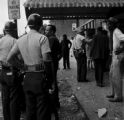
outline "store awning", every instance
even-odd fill
[[[45,19],[59,19],[82,18],[104,18],[108,16],[111,12],[113,15],[113,11],[114,9],[114,14],[117,14],[124,9],[124,0],[28,0],[24,3],[24,7],[26,8],[26,15],[28,16],[32,13],[36,12],[40,14]]]
[[[65,7],[124,7],[124,0],[27,0],[24,4],[25,7],[36,8],[50,8]]]

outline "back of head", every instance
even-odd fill
[[[6,22],[3,30],[4,34],[4,35],[8,34],[16,38],[17,38],[17,28],[16,23],[12,22],[13,21],[10,21]]]
[[[112,17],[111,16],[108,20],[109,23],[117,24],[118,22],[118,20],[116,18]]]
[[[42,19],[40,15],[35,13],[31,14],[28,18],[28,23],[27,23],[30,28],[33,29],[40,29],[40,28],[42,24]]]
[[[116,28],[118,24],[118,20],[116,18],[112,17],[111,16],[108,20],[108,26],[109,30],[112,30]]]
[[[63,34],[63,40],[66,40],[67,39],[67,35],[65,34]]]
[[[16,24],[14,22],[10,21],[9,21],[7,22],[6,22],[4,27],[4,31],[8,31],[8,32],[12,31],[17,30]]]
[[[50,26],[52,31],[54,32],[52,33],[56,33],[56,26],[54,25],[49,24],[49,25],[46,26]]]

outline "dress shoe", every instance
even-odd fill
[[[110,95],[105,96],[108,98],[114,98],[114,95],[112,94]]]
[[[121,98],[116,97],[114,98],[110,98],[109,101],[112,102],[122,102],[124,100]]]

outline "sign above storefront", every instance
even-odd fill
[[[9,19],[11,20],[12,19],[17,20],[15,19],[20,19],[20,0],[8,0],[8,11]]]

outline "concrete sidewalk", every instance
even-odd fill
[[[71,69],[69,70],[65,70],[61,69],[63,68],[62,64],[63,64],[61,59],[60,64],[60,70],[58,72],[58,79],[67,79],[69,83],[72,87],[73,91],[77,98],[80,104],[84,110],[87,115],[89,119],[90,120],[124,120],[124,102],[120,103],[112,103],[107,100],[106,95],[110,93],[111,90],[109,82],[109,77],[108,73],[105,73],[104,81],[106,86],[101,88],[102,87],[97,87],[95,81],[94,74],[94,70],[90,71],[88,71],[87,78],[90,82],[86,83],[78,83],[76,80],[76,62],[74,58],[72,56],[71,58]],[[103,118],[99,118],[97,112],[98,109],[102,109],[100,108],[106,108],[107,110],[107,114]]]

